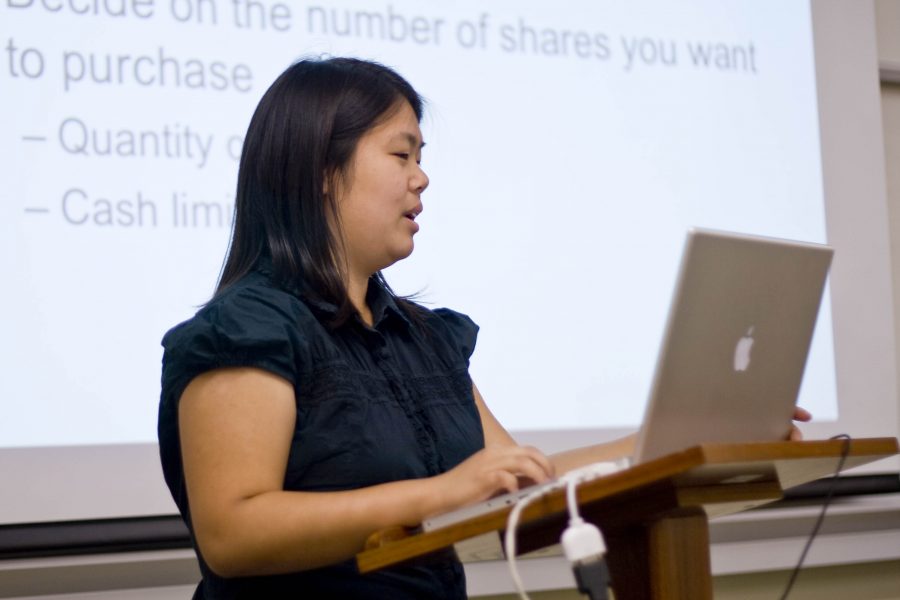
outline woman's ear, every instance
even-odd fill
[[[324,173],[322,188],[324,197],[336,197],[341,186],[340,177],[340,173],[335,170],[329,170]]]

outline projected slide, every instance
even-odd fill
[[[162,334],[210,299],[227,246],[242,137],[256,103],[277,74],[298,57],[324,54],[361,56],[395,66],[426,98],[424,167],[430,178],[413,256],[385,273],[395,289],[433,307],[448,306],[469,314],[482,327],[471,373],[495,414],[511,430],[635,426],[642,418],[686,228],[699,226],[819,242],[826,241],[810,11],[807,1],[516,2],[185,0],[2,0],[0,7],[0,167],[4,183],[0,198],[3,325],[0,447],[155,442]],[[825,301],[800,400],[821,419],[837,418],[830,309]]]

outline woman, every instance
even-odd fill
[[[394,525],[416,526],[426,517],[517,488],[520,478],[541,482],[575,465],[630,453],[631,438],[548,458],[535,449],[518,446],[491,414],[467,373],[478,327],[468,317],[446,309],[430,311],[393,295],[379,271],[410,254],[428,178],[420,166],[422,101],[410,85],[392,70],[377,64],[345,58],[300,61],[284,72],[265,94],[251,120],[240,163],[234,234],[217,292],[207,306],[165,335],[159,438],[166,480],[193,536],[204,577],[195,598],[465,598],[463,570],[451,552],[425,562],[360,576],[352,560],[372,532]]]

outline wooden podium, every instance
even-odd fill
[[[701,600],[712,598],[708,518],[741,511],[781,498],[785,489],[833,474],[848,443],[844,470],[899,453],[897,438],[872,438],[868,439],[702,445],[656,459],[585,484],[579,487],[578,500],[583,517],[601,527],[608,550],[607,560],[617,600],[672,599]],[[466,539],[505,528],[510,507],[448,527],[425,533],[392,529],[374,534],[356,560],[361,573],[365,573],[441,550]],[[546,495],[523,511],[517,540],[520,553],[558,543],[568,518],[564,489]]]

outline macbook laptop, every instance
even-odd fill
[[[701,443],[766,441],[784,439],[789,431],[833,251],[828,246],[698,229],[689,232],[642,426],[638,434],[634,462],[642,462]]]
[[[702,443],[768,441],[784,439],[788,434],[833,251],[824,245],[700,229],[689,230],[674,294],[642,425],[638,434],[634,456],[618,466],[640,463]],[[509,506],[535,489],[528,488],[426,520],[422,528],[428,531]]]

